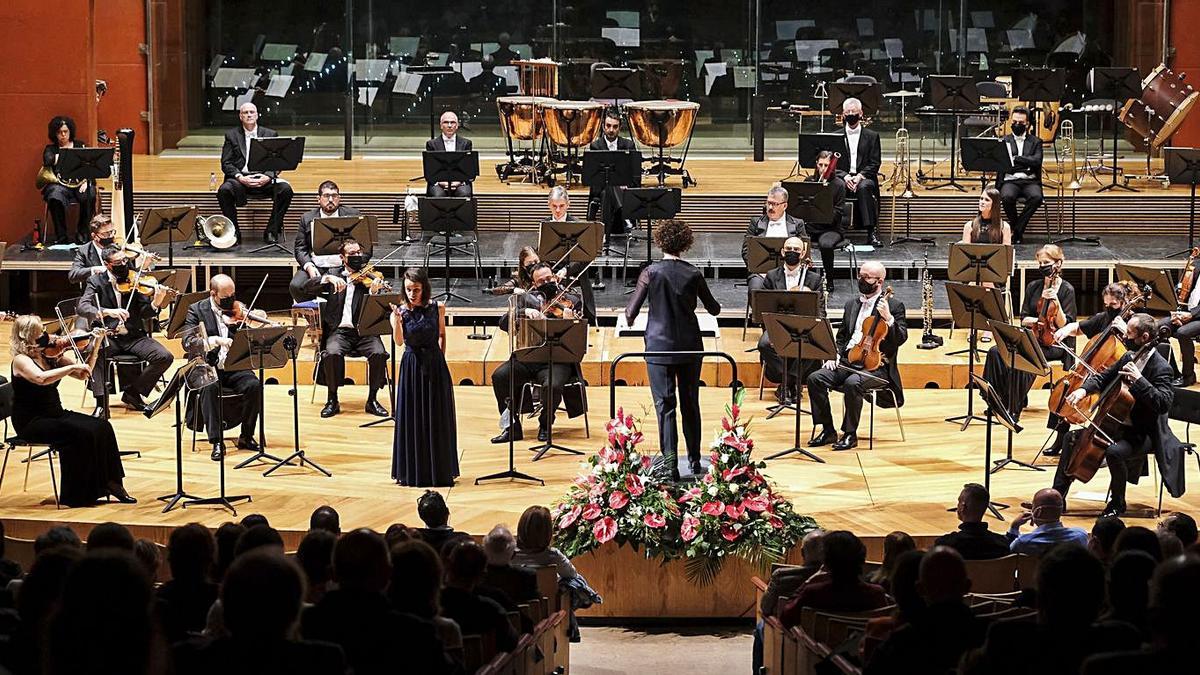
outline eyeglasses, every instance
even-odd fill
[[[788,203],[785,201],[779,201],[767,200],[767,205],[772,206],[783,206]]]
[[[451,120],[445,120],[440,122],[443,125],[452,126],[456,126],[460,123],[459,122]]]
[[[869,276],[865,276],[860,274],[857,278],[863,281],[874,281],[881,280],[883,277]]]
[[[340,197],[340,193],[325,193],[320,195],[320,198],[325,199],[336,199]]]

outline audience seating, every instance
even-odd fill
[[[975,593],[1005,593],[1013,591],[1018,567],[1019,554],[1011,554],[1000,558],[985,560],[965,560],[967,574],[971,581],[971,591]]]

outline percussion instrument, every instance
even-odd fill
[[[549,59],[535,59],[533,60],[512,60],[511,64],[517,66],[519,71],[520,92],[527,96],[539,96],[556,97],[558,93],[558,68],[559,64]]]
[[[541,107],[545,102],[555,101],[551,98],[536,96],[505,96],[497,98],[497,105],[501,122],[504,132],[509,139],[521,141],[534,141],[541,138],[543,131],[543,124],[541,114]]]
[[[1141,137],[1150,139],[1150,147],[1158,147],[1168,140],[1183,122],[1197,101],[1198,94],[1191,85],[1184,82],[1185,74],[1176,73],[1161,63],[1142,83],[1143,91],[1139,98],[1126,101],[1119,115],[1119,119]]]
[[[623,107],[629,116],[630,127],[633,135],[643,145],[659,148],[672,148],[689,140],[700,106],[696,102],[655,100],[629,103]]]
[[[541,104],[542,120],[546,136],[556,145],[578,147],[586,145],[595,139],[599,131],[604,111],[604,104],[587,101],[566,101],[548,100]]]

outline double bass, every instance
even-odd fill
[[[1089,482],[1104,461],[1107,448],[1122,438],[1124,429],[1131,424],[1130,416],[1136,401],[1123,375],[1117,375],[1107,389],[1099,393],[1095,406],[1095,411],[1091,418],[1084,417],[1086,424],[1076,439],[1066,474],[1083,482]],[[1151,350],[1155,349],[1160,341],[1171,336],[1170,327],[1161,326],[1150,340],[1135,353],[1131,360],[1135,363]]]
[[[893,294],[893,288],[889,285],[876,300],[871,317],[863,324],[863,328],[861,341],[850,349],[847,355],[847,360],[850,365],[860,366],[869,371],[877,370],[882,363],[881,345],[886,338],[888,331],[888,325],[879,315],[877,311],[880,303],[886,303]]]

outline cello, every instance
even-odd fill
[[[1074,407],[1065,405],[1066,396],[1076,389],[1080,388],[1088,376],[1099,374],[1118,361],[1127,351],[1121,341],[1114,325],[1110,324],[1106,329],[1090,339],[1070,371],[1064,374],[1053,386],[1048,403],[1048,409],[1072,424],[1083,424],[1087,419],[1086,415],[1095,406],[1098,395],[1089,395]],[[1150,291],[1149,286],[1141,292],[1131,291],[1119,316],[1123,322],[1127,322],[1139,305],[1144,305]]]
[[[859,366],[868,371],[873,371],[879,368],[882,362],[881,344],[886,338],[888,331],[888,326],[879,315],[877,310],[881,302],[886,303],[893,294],[892,286],[887,286],[883,293],[877,298],[871,316],[863,325],[862,337],[859,343],[853,346],[846,355],[849,365]]]
[[[1118,374],[1104,391],[1100,392],[1091,419],[1084,416],[1085,425],[1075,442],[1072,454],[1066,470],[1066,474],[1083,482],[1089,482],[1104,461],[1107,448],[1119,440],[1125,427],[1130,426],[1130,416],[1136,402],[1123,375]],[[1170,327],[1160,326],[1150,340],[1135,352],[1131,361],[1136,362],[1151,350],[1155,349],[1160,341],[1171,336]]]
[[[1058,317],[1063,313],[1056,299],[1052,300],[1039,296],[1037,303],[1037,320],[1034,328],[1034,332],[1040,344],[1044,347],[1056,346],[1055,334],[1058,328]],[[1053,287],[1060,274],[1060,269],[1056,269],[1044,282],[1043,289]]]

